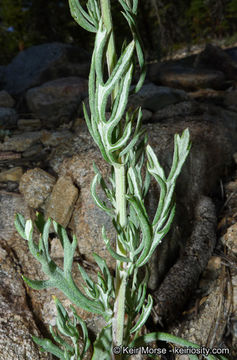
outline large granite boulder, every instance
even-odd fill
[[[231,54],[231,52],[229,52],[229,53],[223,50],[219,47],[211,44],[207,44],[205,48],[197,57],[194,64],[197,68],[207,67],[205,68],[215,69],[223,72],[229,80],[237,80],[237,63],[234,59],[235,53],[233,49]]]
[[[79,77],[66,77],[46,82],[40,86],[29,89],[26,94],[26,99],[28,107],[35,117],[40,118],[45,126],[48,128],[52,128],[57,124],[69,122],[72,116],[75,112],[81,101],[87,94],[87,80]]]
[[[4,87],[11,95],[21,95],[28,89],[40,85],[45,82],[54,79],[66,76],[82,76],[87,77],[89,68],[90,57],[86,51],[78,47],[72,46],[72,45],[55,42],[53,43],[48,43],[31,47],[19,53],[5,69],[4,82]]]
[[[136,108],[140,106],[144,109],[151,110],[149,111],[155,112],[159,110],[172,104],[175,104],[179,102],[187,100],[188,96],[183,90],[173,89],[169,87],[163,86],[158,86],[150,82],[146,82],[143,86],[140,91],[136,94],[134,94],[129,97],[128,106],[131,106],[132,108]]]
[[[1,91],[0,92],[0,106],[3,107],[11,108],[14,107],[15,101],[7,91],[3,90]]]
[[[152,81],[157,84],[160,85],[187,90],[193,90],[201,88],[205,88],[220,89],[225,86],[225,76],[223,72],[214,70],[202,69],[195,69],[190,67],[174,64],[157,64],[159,63],[150,65],[149,70],[149,76]]]
[[[17,123],[18,116],[15,110],[7,107],[0,107],[0,128],[5,129],[10,129],[15,127]]]

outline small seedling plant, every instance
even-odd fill
[[[147,143],[147,137],[142,126],[142,109],[131,110],[127,107],[129,94],[138,92],[143,84],[146,72],[143,48],[137,27],[138,0],[118,0],[124,17],[131,31],[131,42],[123,44],[120,55],[117,56],[112,20],[110,0],[87,0],[86,11],[77,0],[69,0],[70,11],[76,22],[86,30],[96,34],[89,77],[89,111],[84,107],[84,115],[90,133],[106,163],[111,167],[111,176],[107,179],[103,178],[98,168],[94,164],[95,176],[91,186],[91,194],[97,206],[110,216],[116,233],[116,244],[114,248],[103,226],[102,236],[108,251],[116,263],[115,275],[112,275],[104,259],[96,254],[92,254],[99,269],[97,283],[90,277],[83,267],[78,266],[84,285],[83,293],[77,286],[72,276],[73,257],[77,246],[77,240],[74,235],[71,240],[64,228],[51,219],[45,220],[42,215],[37,214],[35,224],[40,235],[37,243],[33,238],[33,222],[17,214],[15,221],[15,226],[22,237],[28,241],[30,253],[41,263],[43,272],[48,276],[47,280],[33,280],[23,277],[26,283],[34,289],[58,288],[75,305],[71,307],[72,317],[55,296],[57,313],[56,328],[49,327],[53,340],[33,337],[34,341],[40,346],[41,350],[46,351],[63,360],[81,360],[86,356],[88,349],[92,346],[92,360],[120,360],[129,358],[130,354],[122,349],[136,349],[158,341],[164,341],[181,346],[200,349],[199,346],[169,334],[158,332],[142,335],[145,324],[152,310],[153,302],[152,296],[146,292],[149,278],[148,263],[154,251],[170,229],[175,213],[174,191],[176,182],[190,149],[190,138],[188,128],[182,134],[174,136],[174,149],[172,166],[167,177],[152,148]],[[86,324],[77,314],[77,307],[104,318],[106,324],[92,345],[89,338]],[[151,175],[157,181],[160,191],[157,208],[154,218],[150,221],[144,201],[149,188]],[[64,250],[64,261],[62,269],[52,260],[49,249],[49,234],[52,224]],[[134,70],[137,63],[140,75],[136,84],[131,87]],[[103,189],[106,200],[102,200],[98,195],[98,185]],[[197,354],[190,354],[190,360],[198,360]],[[210,360],[217,359],[210,354],[206,356]]]

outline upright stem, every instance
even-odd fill
[[[109,76],[111,74],[116,64],[117,58],[115,44],[114,36],[112,19],[111,12],[110,0],[100,0],[101,6],[101,10],[103,22],[108,33],[110,33],[110,37],[108,45],[108,47],[106,55],[108,71]],[[116,96],[116,91],[115,89],[112,93],[112,102],[113,102]]]
[[[112,320],[113,346],[119,346],[123,344],[124,328],[125,306],[126,285],[127,281],[126,263],[117,260],[116,264],[115,297],[113,321]],[[127,221],[126,202],[126,170],[124,164],[120,164],[115,166],[114,165],[116,192],[116,213],[119,223],[122,228],[126,226]],[[109,76],[111,74],[116,64],[117,59],[115,45],[112,20],[110,2],[110,0],[100,0],[102,16],[104,25],[107,31],[110,35],[106,56]],[[126,252],[118,238],[117,237],[116,249],[119,254],[126,256]],[[115,99],[118,92],[118,84],[112,93],[111,98],[112,104]],[[121,355],[115,355],[115,359],[121,359]]]
[[[126,288],[127,278],[126,263],[120,262],[122,261],[117,261],[116,266],[116,277],[115,292],[114,315],[112,324],[113,330],[113,342],[115,346],[119,346],[123,344],[124,323],[125,311],[125,302]],[[125,227],[127,222],[126,203],[126,170],[124,164],[119,165],[114,168],[115,172],[116,196],[116,211],[118,218],[119,223],[121,227]],[[126,256],[126,252],[123,246],[117,238],[116,251],[121,255]],[[120,360],[120,355],[115,358]]]

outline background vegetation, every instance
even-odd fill
[[[237,40],[237,0],[140,0],[139,24],[147,53],[150,58],[158,58],[184,45],[188,46],[201,41],[209,41],[216,38],[229,38],[229,42]],[[48,42],[58,41],[77,44],[88,49],[92,48],[92,38],[73,21],[70,14],[67,0],[0,0],[0,64],[6,64],[20,51],[30,46]],[[117,0],[112,0],[114,12],[115,29],[119,29],[118,35],[123,39],[128,32],[119,10]],[[81,0],[81,4],[85,4],[86,0]]]

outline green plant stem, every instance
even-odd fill
[[[124,323],[125,311],[125,302],[126,288],[127,278],[126,263],[121,262],[117,260],[116,267],[116,277],[115,292],[114,315],[112,327],[113,329],[113,342],[115,346],[119,346],[123,344]],[[126,204],[126,170],[124,164],[119,165],[114,168],[115,172],[116,196],[116,212],[120,226],[122,227],[126,226],[127,221]],[[119,254],[126,256],[126,252],[118,238],[117,240],[116,249]],[[116,359],[120,359],[121,357],[117,355]]]
[[[123,344],[124,321],[125,311],[125,301],[127,277],[126,264],[117,260],[116,265],[115,302],[114,305],[114,316],[112,324],[113,342],[115,346],[119,346]],[[118,221],[121,227],[125,226],[127,222],[126,205],[126,196],[125,166],[122,164],[114,167],[115,174],[116,194],[116,214],[118,218]],[[100,0],[102,16],[104,25],[107,31],[110,35],[106,56],[107,60],[108,72],[109,76],[114,68],[117,60],[114,37],[112,19],[111,13],[110,0]],[[125,255],[127,254],[118,238],[117,240],[116,246],[118,254]],[[111,96],[111,103],[113,103],[117,93],[117,89],[115,88]],[[121,359],[120,354],[115,359]]]
[[[116,64],[117,60],[116,50],[114,36],[112,18],[111,13],[111,9],[110,0],[100,0],[102,17],[104,25],[107,31],[110,35],[107,52],[106,55],[108,72],[109,76],[112,72]],[[116,88],[112,93],[112,102],[113,102],[116,96]]]

